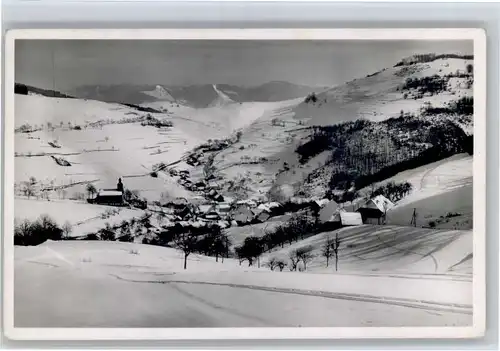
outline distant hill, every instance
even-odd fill
[[[217,86],[226,93],[232,99],[239,102],[257,101],[268,102],[288,100],[306,96],[311,93],[315,92],[318,93],[328,88],[326,87],[313,87],[302,85],[293,84],[288,82],[280,81],[273,81],[258,86],[250,87],[241,87],[221,84]]]
[[[36,94],[49,97],[66,98],[76,98],[73,96],[69,96],[71,95],[64,94],[58,91],[39,88],[19,83],[15,83],[15,87],[14,88],[15,94],[27,95],[32,94]]]
[[[341,193],[351,189],[357,190],[391,177],[398,173],[449,157],[458,153],[472,154],[473,136],[473,56],[417,55],[395,65],[332,88],[313,92],[288,104],[276,104],[274,110],[270,111],[241,131],[240,141],[226,150],[220,151],[211,159],[208,153],[202,156],[216,166],[214,177],[226,180],[225,192],[230,197],[236,187],[241,190],[239,197],[258,197],[269,196],[276,199],[282,197],[280,188],[285,185],[292,188],[295,196],[318,197]],[[242,92],[228,86],[218,85],[233,101],[242,96]],[[271,91],[277,91],[276,86],[287,86],[278,82],[267,85]]]
[[[24,95],[36,95],[54,98],[79,99],[77,97],[62,93],[58,91],[39,88],[19,83],[15,83],[15,94]],[[156,109],[149,107],[145,107],[135,104],[131,103],[115,102],[127,106],[139,111],[143,112],[160,113],[160,111]],[[92,100],[101,101],[101,100],[89,98],[80,98],[86,100]],[[106,100],[101,102],[107,102]]]
[[[154,90],[146,91],[143,92],[143,93],[162,101],[175,101],[175,100],[167,89],[160,85],[157,85]]]
[[[124,103],[138,105],[145,102],[150,102],[157,101],[157,98],[144,92],[151,90],[155,90],[156,86],[146,85],[131,85],[121,84],[119,85],[89,85],[81,86],[73,90],[73,93],[76,97],[84,99],[91,99],[105,102]]]
[[[176,101],[185,105],[197,108],[202,108],[210,106],[215,100],[219,98],[220,94],[213,88],[214,84],[199,84],[197,85],[180,86],[158,85],[115,85],[83,86],[75,89],[73,93],[76,97],[92,99],[108,102],[128,103],[136,105],[156,101]],[[216,84],[217,90],[235,102],[274,102],[293,99],[306,96],[312,92],[319,93],[328,88],[324,87],[311,87],[303,85],[298,85],[287,82],[275,81],[256,86],[248,87],[225,84]]]

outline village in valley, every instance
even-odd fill
[[[446,326],[469,325],[472,320],[472,263],[473,55],[458,54],[420,54],[389,64],[387,68],[333,87],[310,87],[275,81],[251,88],[218,84],[191,86],[83,86],[71,91],[41,88],[18,82],[15,87],[15,208],[16,322],[23,326],[114,326],[163,327],[222,326]],[[91,312],[69,302],[64,296],[91,300]],[[98,286],[103,295],[91,295]],[[269,311],[264,306],[266,301],[272,301]],[[38,291],[30,287],[36,279]],[[124,312],[120,305],[131,306]]]

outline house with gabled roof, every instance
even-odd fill
[[[356,211],[362,215],[363,223],[368,224],[382,224],[385,220],[386,214],[388,210],[392,209],[395,205],[388,199],[382,195],[377,195],[377,196],[369,200]]]
[[[331,217],[337,213],[340,207],[339,206],[334,200],[332,200],[322,205],[324,206],[322,206],[319,210],[318,219],[320,223],[325,223],[329,221],[330,221]]]

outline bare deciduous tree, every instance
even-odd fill
[[[282,272],[285,266],[286,268],[287,264],[283,259],[278,259],[277,263],[276,263],[278,268],[280,269],[280,272]]]
[[[91,198],[97,193],[97,189],[95,187],[92,183],[88,183],[85,188],[89,195],[89,198]]]
[[[66,239],[71,234],[72,230],[72,226],[70,222],[68,221],[66,221],[61,228],[63,232],[63,235]]]
[[[330,237],[329,236],[324,244],[323,244],[321,252],[321,255],[326,258],[326,267],[330,266],[329,265],[329,261],[331,257],[335,256],[334,248],[333,248],[335,241]]]
[[[297,269],[298,264],[300,261],[301,260],[300,257],[299,253],[300,253],[299,249],[298,249],[291,252],[290,251],[289,257],[291,264],[289,267],[290,271],[296,271]]]
[[[268,268],[269,267],[271,271],[275,271],[274,270],[278,265],[278,259],[276,257],[272,257],[272,259],[271,257],[267,263]]]
[[[337,272],[338,268],[338,251],[340,244],[340,240],[337,232],[336,235],[335,240],[333,244],[333,249],[335,257],[335,269]]]
[[[181,250],[184,254],[184,269],[187,269],[187,260],[188,256],[196,250],[198,243],[198,237],[189,232],[185,233],[178,233],[174,239],[174,243],[177,248]]]
[[[304,270],[307,270],[307,263],[311,261],[312,260],[314,256],[312,252],[313,250],[314,249],[310,246],[306,246],[298,250],[299,251],[298,254],[299,259],[303,262],[304,268]]]

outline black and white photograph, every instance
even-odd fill
[[[126,38],[16,38],[13,42],[12,86],[7,86],[12,114],[6,126],[13,145],[11,175],[11,225],[12,289],[12,320],[14,329],[87,328],[168,328],[172,329],[215,328],[358,328],[359,332],[376,328],[471,328],[484,311],[475,309],[475,284],[482,282],[475,255],[484,251],[484,225],[476,214],[485,185],[476,188],[476,176],[485,177],[475,139],[477,117],[477,79],[484,79],[484,58],[477,60],[473,37],[378,38],[371,38],[224,39]]]

